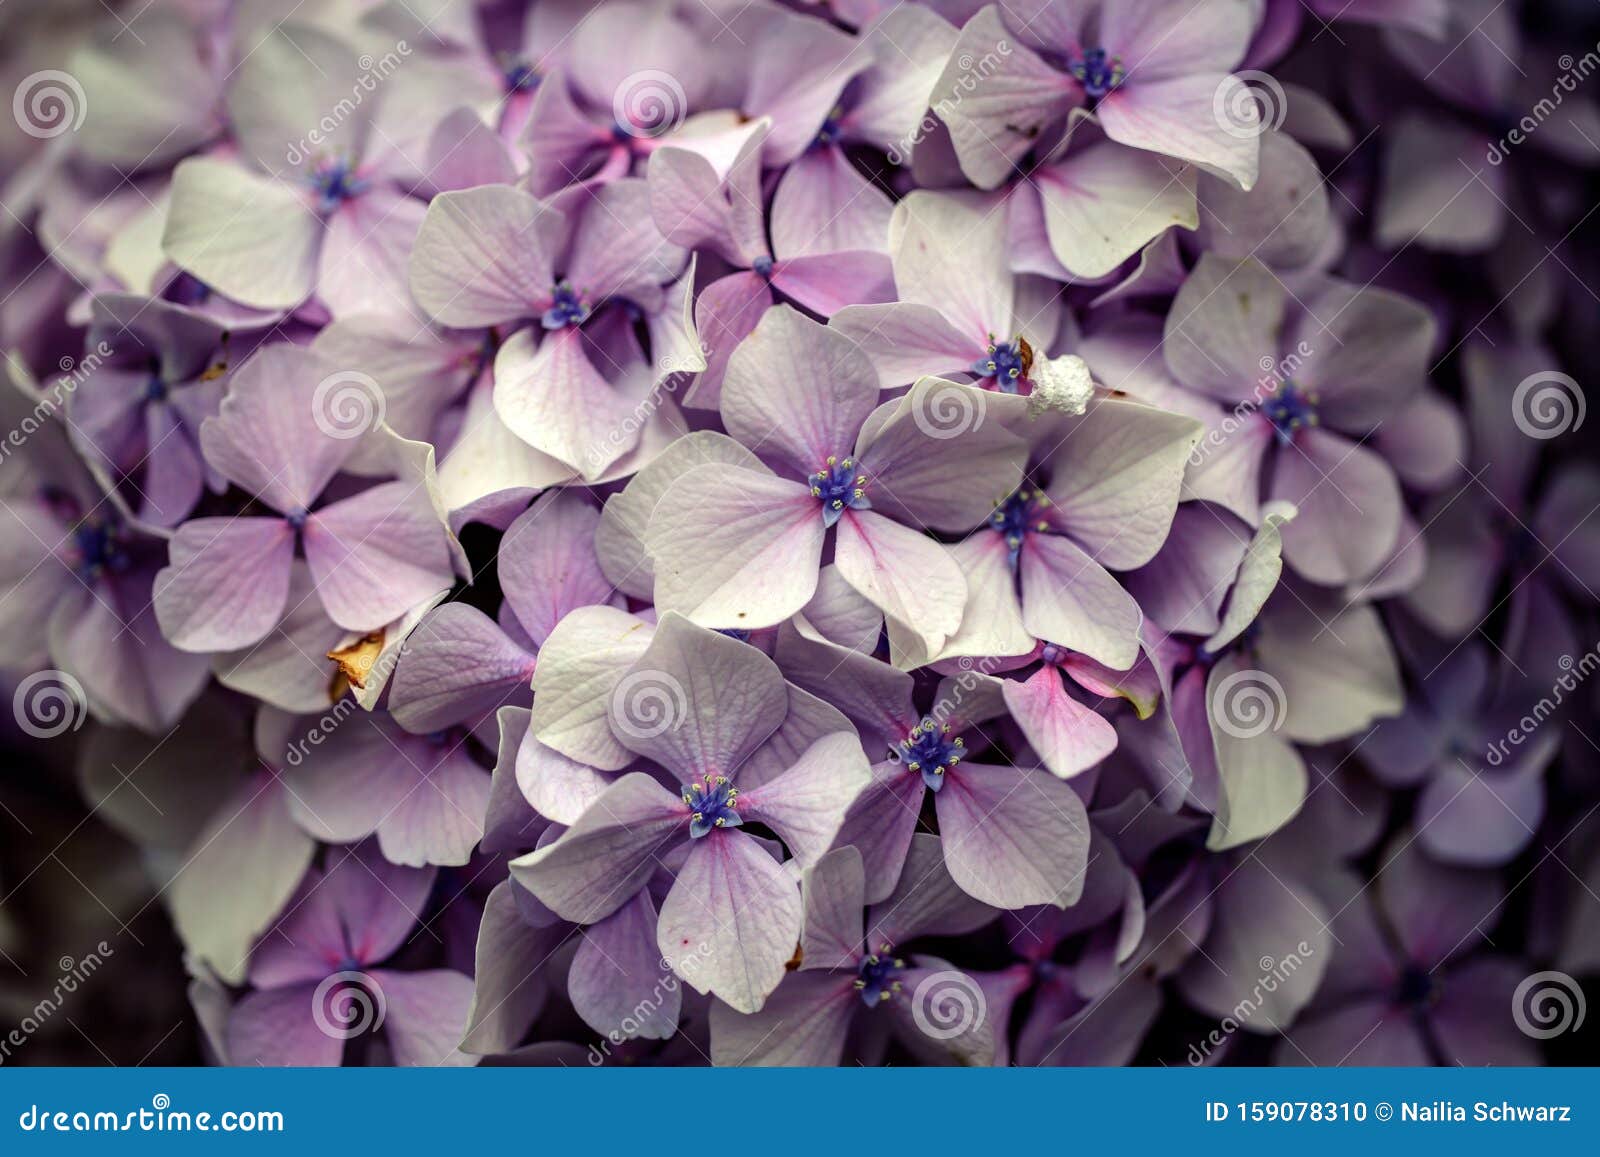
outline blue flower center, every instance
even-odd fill
[[[319,195],[319,210],[323,213],[332,212],[345,202],[366,192],[370,182],[357,176],[352,166],[342,159],[321,161],[311,173],[308,179],[310,185]]]
[[[1017,491],[989,515],[988,524],[991,529],[1004,536],[1013,568],[1017,565],[1020,550],[1029,533],[1043,533],[1049,529],[1048,523],[1041,517],[1041,511],[1049,506],[1049,500],[1042,490],[1025,488]]]
[[[167,383],[162,379],[158,373],[152,373],[146,383],[144,394],[145,401],[151,403],[158,403],[167,401],[170,391]]]
[[[866,475],[857,473],[853,458],[838,458],[829,456],[823,469],[809,476],[808,480],[812,495],[821,503],[824,525],[830,527],[837,522],[846,508],[861,510],[870,509],[870,502],[865,495]]]
[[[892,956],[892,945],[884,944],[877,953],[871,953],[864,957],[858,968],[858,975],[854,985],[862,1001],[869,1007],[875,1007],[888,1000],[902,989],[899,977],[906,967],[905,960]]]
[[[309,511],[304,508],[298,508],[286,514],[286,520],[290,527],[298,532],[304,528],[309,516]]]
[[[92,581],[107,573],[120,573],[128,568],[131,561],[126,549],[124,532],[118,524],[104,519],[92,518],[79,523],[73,530],[73,548],[74,570],[84,581]]]
[[[764,279],[770,280],[772,276],[774,267],[774,259],[767,255],[762,255],[755,258],[751,267],[756,274]]]
[[[899,743],[892,754],[911,771],[920,773],[926,786],[936,793],[943,785],[945,772],[958,765],[965,753],[964,740],[958,736],[951,737],[949,724],[938,724],[926,718],[909,732],[906,739]]]
[[[542,78],[533,65],[525,57],[515,56],[507,59],[502,66],[502,83],[507,94],[529,91],[537,87]]]
[[[1122,84],[1126,74],[1120,58],[1110,57],[1102,47],[1086,50],[1082,57],[1069,63],[1069,72],[1083,87],[1087,96],[1095,100],[1103,98]]]
[[[1040,660],[1049,666],[1060,666],[1066,662],[1070,654],[1069,650],[1054,643],[1045,643],[1041,651]]]
[[[991,333],[986,354],[978,359],[969,367],[971,372],[983,381],[993,381],[994,387],[1005,393],[1016,393],[1019,381],[1026,378],[1031,369],[1032,357],[1031,347],[1020,336],[1008,342],[996,342]]]
[[[541,321],[544,329],[551,330],[580,325],[590,317],[591,311],[568,281],[562,280],[554,287],[551,306],[543,313]]]
[[[1289,443],[1300,429],[1318,425],[1319,420],[1316,408],[1317,394],[1304,390],[1291,380],[1281,382],[1276,393],[1262,403],[1261,412],[1272,423],[1281,441]]]
[[[839,142],[842,130],[841,123],[844,111],[842,106],[835,106],[825,119],[818,133],[815,144],[820,145],[831,145]]]
[[[742,826],[742,819],[736,811],[737,790],[725,776],[707,776],[704,782],[698,781],[684,788],[682,798],[691,811],[690,836],[697,839],[707,836],[713,829]]]
[[[213,292],[207,284],[188,273],[180,273],[169,286],[167,293],[171,300],[179,304],[199,306],[209,300]]]

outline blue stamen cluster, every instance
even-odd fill
[[[996,342],[991,334],[986,354],[975,361],[969,368],[974,375],[986,381],[993,381],[995,388],[1007,393],[1017,393],[1018,383],[1027,376],[1031,362],[1031,353],[1027,344],[1020,336],[1008,342]]]
[[[128,569],[130,561],[126,548],[125,534],[117,523],[102,518],[88,518],[77,524],[73,531],[74,571],[86,582],[95,580],[107,573],[119,573]]]
[[[554,330],[570,326],[579,326],[589,318],[591,311],[582,299],[582,295],[575,291],[569,282],[562,280],[554,287],[551,306],[542,314],[541,323],[546,330]]]
[[[808,480],[812,495],[821,502],[824,525],[830,527],[837,522],[846,508],[861,510],[870,509],[870,503],[865,494],[866,476],[857,473],[853,458],[840,459],[829,455],[823,469],[809,476]]]
[[[1284,380],[1279,386],[1277,392],[1262,403],[1261,412],[1273,425],[1280,440],[1286,443],[1292,441],[1297,432],[1304,428],[1318,426],[1319,420],[1316,408],[1317,396],[1314,392],[1304,390],[1291,380]]]
[[[1083,56],[1069,65],[1070,74],[1082,85],[1087,96],[1095,100],[1102,99],[1121,85],[1127,75],[1120,58],[1110,57],[1103,48],[1094,48],[1084,52]]]
[[[877,1007],[901,991],[902,985],[899,978],[907,966],[904,959],[892,956],[892,945],[883,944],[878,952],[865,955],[860,964],[854,986],[864,1004],[870,1007]]]
[[[988,521],[989,528],[1004,536],[1013,568],[1017,565],[1020,550],[1029,533],[1042,533],[1049,529],[1047,522],[1040,517],[1040,512],[1049,505],[1049,500],[1042,490],[1025,488],[1017,491],[990,514]]]
[[[897,744],[894,755],[911,771],[920,773],[926,786],[935,793],[943,786],[944,776],[949,769],[958,765],[965,753],[964,741],[960,736],[951,737],[949,724],[938,724],[926,718],[909,732],[906,739]]]
[[[340,159],[322,161],[311,172],[308,182],[319,198],[318,209],[323,215],[334,211],[347,201],[365,193],[370,184],[356,174],[352,166]]]
[[[736,809],[738,791],[726,776],[708,776],[703,783],[698,781],[684,788],[682,796],[684,802],[691,810],[690,834],[692,838],[702,838],[715,829],[741,826],[743,822]]]

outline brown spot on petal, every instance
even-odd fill
[[[785,967],[786,971],[795,971],[801,967],[803,960],[803,945],[797,943],[796,949],[790,959],[786,962]]]

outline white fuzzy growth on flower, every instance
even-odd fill
[[[1059,357],[1047,359],[1037,364],[1031,377],[1033,388],[1029,398],[1029,416],[1034,419],[1047,411],[1054,410],[1076,416],[1084,413],[1095,389],[1090,371],[1083,359],[1075,355],[1064,355]]]

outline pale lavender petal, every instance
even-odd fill
[[[800,972],[786,977],[757,1012],[747,1015],[720,1001],[712,1004],[710,1016],[713,1063],[718,1066],[832,1066],[840,1063],[850,1026],[860,1005],[852,974]]]
[[[511,862],[512,877],[565,919],[588,924],[612,914],[638,891],[660,864],[660,857],[681,840],[688,839],[689,811],[681,799],[667,791],[648,774],[634,773],[620,779],[559,839]]]
[[[763,823],[776,832],[802,867],[814,864],[833,843],[849,807],[871,780],[871,770],[859,739],[851,732],[840,732],[815,741],[788,770],[769,781],[741,793],[738,804],[741,817]]]
[[[170,565],[156,575],[153,591],[154,608],[164,636],[181,650],[200,652],[231,651],[258,642],[281,618],[288,594],[295,536],[288,523],[272,518],[208,518],[192,520],[181,526],[170,542]]]
[[[466,1029],[474,995],[473,979],[454,970],[438,969],[428,971],[403,973],[380,969],[372,975],[385,1000],[384,1030],[397,1066],[466,1066],[477,1062],[456,1049]]]
[[[678,614],[664,614],[647,649],[619,681],[608,705],[612,729],[623,746],[665,767],[686,783],[711,775],[735,776],[740,766],[783,721],[788,705],[788,692],[776,665],[760,651],[728,636],[696,626]]]
[[[426,490],[409,482],[399,481],[380,485],[318,511],[307,520],[302,535],[305,554],[323,603],[333,621],[351,631],[366,631],[381,627],[449,588],[456,581],[446,530]]]
[[[756,629],[775,625],[801,609],[815,592],[825,533],[820,505],[803,481],[778,478],[743,468],[706,465],[687,471],[668,487],[644,536],[656,573],[655,601],[660,609],[676,610],[705,625],[721,629]]]
[[[604,1036],[614,1033],[622,1039],[668,1039],[677,1031],[682,994],[657,945],[657,913],[648,891],[642,891],[613,914],[587,927],[568,974],[568,994],[576,1011],[594,1031]]]
[[[1198,164],[1225,175],[1246,191],[1255,184],[1259,171],[1259,136],[1247,130],[1250,126],[1233,123],[1236,118],[1216,113],[1220,92],[1230,114],[1242,106],[1255,110],[1254,101],[1243,94],[1244,82],[1221,73],[1204,73],[1163,78],[1124,85],[1101,101],[1095,111],[1109,138],[1122,144]]]
[[[861,425],[878,403],[878,381],[871,364],[850,339],[805,317],[787,305],[768,310],[755,330],[741,343],[728,362],[721,395],[721,408],[727,431],[784,475],[798,479],[826,469],[830,460],[850,457]]]
[[[1085,654],[1113,668],[1124,671],[1133,665],[1139,655],[1138,634],[1143,615],[1136,602],[1099,563],[1063,535],[1031,534],[1024,545],[1021,560],[1023,622],[1031,635]]]
[[[1064,779],[1073,777],[1098,763],[1109,755],[1117,745],[1116,729],[1102,716],[1080,703],[1066,692],[1061,675],[1047,664],[1026,681],[1005,680],[1003,686],[1006,704],[1030,745],[1051,772]]]
[[[781,980],[800,940],[802,917],[800,892],[794,877],[775,861],[759,841],[737,830],[722,830],[695,841],[661,910],[657,938],[662,956],[673,962],[682,979],[699,992],[715,994],[737,1011],[751,1013],[759,1010]]]
[[[511,639],[481,611],[464,603],[449,603],[432,611],[405,642],[390,689],[389,708],[403,727],[419,734],[435,731],[473,718],[483,712],[495,710],[528,682],[534,670],[534,656]]]
[[[236,163],[208,158],[190,158],[175,169],[162,249],[174,263],[217,291],[238,302],[261,309],[288,309],[306,300],[315,287],[324,227],[295,188],[251,173]]]
[[[542,644],[562,618],[576,607],[607,603],[613,596],[612,586],[602,571],[593,545],[601,513],[574,492],[553,490],[540,498],[507,528],[499,546],[498,571],[504,596],[535,643]]]
[[[945,775],[945,783],[935,798],[947,867],[958,886],[977,899],[1000,908],[1015,908],[1036,904],[1070,907],[1082,892],[1090,837],[1089,822],[1081,800],[1071,786],[1043,770],[963,762]]]
[[[465,328],[498,324],[532,315],[553,293],[555,248],[564,222],[561,215],[519,189],[491,184],[485,187],[441,194],[430,203],[416,239],[410,262],[410,288],[419,306],[438,323]]]

